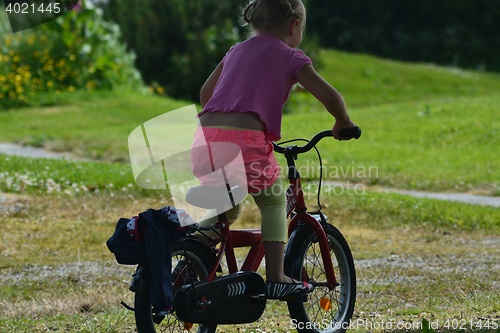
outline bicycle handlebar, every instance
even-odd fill
[[[334,136],[331,130],[323,130],[315,135],[306,145],[302,146],[298,146],[282,147],[273,142],[274,151],[278,153],[284,154],[287,149],[291,149],[295,155],[297,154],[304,153],[312,149],[322,138]],[[339,134],[343,137],[347,138],[351,138],[358,139],[361,135],[361,129],[357,126],[349,129],[345,129],[341,130]]]

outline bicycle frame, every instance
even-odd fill
[[[260,229],[240,229],[230,230],[228,221],[225,213],[219,215],[218,221],[213,229],[218,230],[219,237],[214,239],[209,246],[215,246],[219,244],[215,263],[206,281],[212,281],[215,277],[223,256],[225,254],[229,273],[235,273],[239,271],[257,271],[264,255],[264,249],[261,239]],[[303,194],[299,173],[295,166],[294,159],[294,153],[289,149],[285,149],[284,153],[288,164],[288,172],[289,186],[286,193],[287,201],[287,217],[293,215],[288,227],[288,235],[290,236],[297,227],[300,222],[309,225],[317,235],[326,274],[327,278],[327,287],[330,289],[336,288],[337,282],[331,258],[327,237],[324,229],[321,223],[308,213]],[[247,255],[242,265],[241,269],[238,270],[234,249],[242,247],[250,247]]]
[[[209,244],[211,247],[219,244],[219,248],[217,252],[215,263],[206,281],[212,281],[215,277],[223,256],[225,255],[229,273],[235,273],[239,271],[257,271],[258,268],[264,256],[264,248],[261,239],[261,234],[260,229],[243,229],[229,230],[229,223],[224,213],[219,215],[219,220],[216,224],[213,229],[218,229],[219,237],[212,240]],[[250,247],[247,255],[240,269],[238,267],[234,250],[236,248],[241,248],[243,247]]]

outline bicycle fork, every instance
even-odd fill
[[[324,229],[320,222],[310,215],[306,213],[307,211],[301,187],[300,175],[293,165],[289,170],[289,177],[290,185],[287,191],[287,215],[290,215],[294,211],[296,212],[289,225],[288,233],[290,238],[292,233],[297,227],[298,223],[302,222],[310,226],[317,235],[326,276],[328,284],[327,287],[331,290],[335,288],[338,284],[335,274],[330,253],[330,248],[325,230]]]
[[[299,221],[304,223],[312,227],[314,231],[317,236],[320,248],[322,260],[324,265],[325,272],[328,284],[327,287],[331,290],[338,286],[338,282],[336,278],[332,261],[332,258],[330,254],[330,246],[324,229],[318,221],[311,216],[304,214],[302,217],[301,214],[297,214],[290,223],[290,230],[294,231]]]

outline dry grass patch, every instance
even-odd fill
[[[117,217],[132,216],[149,207],[159,208],[170,203],[162,197],[139,198],[128,195],[84,195],[74,196],[16,197],[12,203],[18,209],[4,210],[0,251],[0,318],[0,331],[33,332],[133,332],[133,315],[118,304],[123,300],[132,304],[133,294],[127,290],[133,268],[116,264],[104,243],[113,231]],[[497,231],[445,231],[420,225],[412,227],[407,225],[375,227],[376,220],[368,224],[355,224],[357,217],[341,215],[337,225],[349,242],[356,261],[358,288],[357,304],[353,320],[355,332],[378,331],[369,325],[408,323],[418,328],[424,317],[435,323],[445,324],[447,320],[472,320],[487,319],[496,320],[500,319],[500,285],[497,278],[500,274],[500,238]],[[220,332],[287,332],[293,330],[284,303],[270,301],[262,318],[254,324],[221,327]],[[259,212],[249,200],[236,227],[258,227]],[[327,207],[327,215],[334,215]]]

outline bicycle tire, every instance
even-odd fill
[[[325,286],[326,276],[316,233],[306,224],[299,226],[291,235],[285,255],[285,273],[295,279],[309,282],[315,286],[315,290],[302,299],[287,302],[289,312],[292,320],[291,325],[300,333],[344,333],[349,327],[350,320],[353,314],[356,295],[356,276],[353,258],[347,242],[339,230],[330,224],[326,224],[325,232],[327,236],[336,277],[339,285],[332,290]]]
[[[181,269],[189,264],[189,280],[181,281],[182,285],[196,281],[200,281],[207,278],[210,270],[213,266],[214,262],[214,257],[208,247],[196,240],[186,240],[173,243],[171,247],[172,259],[172,282],[176,280]],[[136,292],[134,303],[137,333],[177,332],[215,333],[217,325],[208,325],[188,323],[184,323],[178,319],[174,312],[167,314],[160,324],[155,324],[155,318],[153,318],[152,309],[150,302],[149,291],[147,290],[143,292]],[[174,294],[176,290],[174,287]]]

